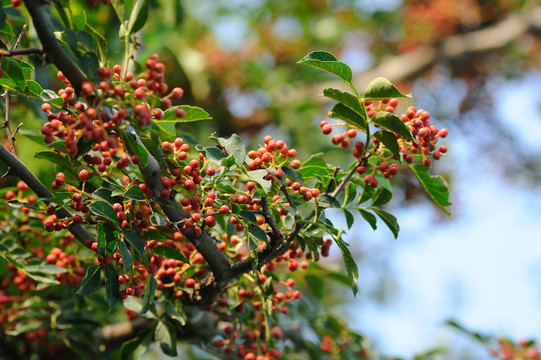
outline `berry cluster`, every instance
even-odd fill
[[[416,141],[405,138],[399,134],[395,134],[399,147],[401,158],[411,165],[415,159],[414,154],[420,154],[424,165],[428,167],[432,166],[432,159],[438,160],[448,151],[445,145],[436,146],[437,141],[441,138],[445,138],[448,134],[448,129],[439,129],[430,123],[430,112],[423,110],[417,110],[411,105],[405,113],[399,116],[400,120],[407,126]],[[398,164],[389,162],[401,160],[385,151],[378,139],[372,137],[372,145],[366,148],[366,144],[360,141],[355,142],[352,152],[354,157],[360,160],[362,164],[357,168],[357,172],[362,175],[368,173],[364,178],[364,183],[376,188],[379,184],[376,178],[377,172],[389,179],[399,173]],[[332,143],[348,149],[357,134],[357,129],[346,123],[337,121],[334,125],[326,121],[321,121],[320,126],[323,134],[330,135],[335,127],[346,127],[345,132],[332,135]],[[380,100],[378,105],[371,101],[365,101],[364,105],[369,119],[373,118],[380,110],[397,115],[398,98]],[[332,117],[332,111],[328,115]],[[362,161],[371,158],[370,161]]]

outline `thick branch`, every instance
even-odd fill
[[[44,7],[44,2],[40,0],[23,0],[31,17],[37,34],[42,45],[48,61],[51,61],[70,81],[75,90],[79,90],[83,82],[87,80],[86,76],[83,72],[69,56],[60,45],[54,34],[52,25],[49,19],[49,15]]]
[[[3,146],[0,146],[0,160],[4,161],[10,168],[10,173],[18,177],[22,180],[41,198],[49,198],[54,197],[53,193],[17,158],[7,149]],[[94,241],[94,237],[80,224],[72,224],[67,229],[75,236],[77,240],[83,244],[89,239]],[[56,211],[59,218],[68,218],[73,216],[67,209],[61,208]]]

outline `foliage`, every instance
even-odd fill
[[[304,314],[306,320],[300,333],[287,318],[303,312],[303,293],[310,292],[321,300],[330,279],[350,287],[355,295],[359,271],[343,235],[347,230],[334,226],[326,209],[341,209],[350,230],[358,212],[375,230],[379,220],[397,237],[399,232],[398,220],[383,207],[393,199],[390,179],[399,174],[399,163],[407,165],[436,204],[447,212],[449,191],[443,178],[429,175],[429,168],[447,152],[447,146],[436,144],[449,133],[431,124],[429,112],[410,106],[404,114],[398,114],[399,99],[408,97],[385,78],[376,78],[361,92],[353,85],[351,68],[326,51],[311,52],[298,62],[334,74],[353,91],[325,88],[323,95],[337,102],[328,115],[333,120],[320,122],[322,134],[331,135],[334,146],[351,150],[346,167],[329,163],[324,154],[313,154],[302,162],[285,141],[266,135],[261,146],[250,151],[238,135],[223,137],[213,134],[201,145],[183,131],[183,125],[212,118],[203,108],[178,103],[185,93],[181,87],[170,87],[165,81],[166,66],[155,53],[141,65],[135,60],[139,33],[149,18],[149,1],[110,1],[119,25],[118,35],[124,46],[122,65],[109,66],[107,40],[87,20],[86,11],[74,11],[69,2],[54,1],[55,21],[49,24],[48,10],[42,2],[27,0],[24,8],[4,6],[2,76],[0,83],[5,90],[42,103],[41,110],[47,117],[39,134],[27,132],[28,136],[49,146],[34,156],[54,164],[55,175],[49,190],[4,147],[0,157],[9,167],[8,174],[21,178],[14,187],[4,186],[1,208],[0,271],[3,277],[0,310],[3,346],[21,357],[36,353],[53,358],[68,354],[85,358],[107,358],[111,349],[121,358],[135,357],[155,341],[166,355],[177,356],[177,343],[188,341],[190,336],[208,353],[247,359],[264,358],[292,358],[305,354],[313,358],[378,358],[366,340],[330,313],[316,317]],[[59,86],[52,90],[41,87],[34,57],[19,59],[15,40],[20,24],[32,21],[42,46],[27,52],[54,60]],[[333,243],[340,250],[346,274],[332,270],[318,260],[328,256]],[[141,327],[128,334],[115,334],[126,319]],[[5,105],[7,129],[10,113]],[[98,340],[108,346],[94,346]],[[37,40],[26,38],[23,45]]]

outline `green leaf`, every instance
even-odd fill
[[[135,250],[141,259],[144,253],[144,246],[140,238],[134,231],[138,231],[136,232],[139,233],[139,229],[133,227],[135,227],[132,223],[132,227],[131,231],[123,229],[122,231],[122,235]]]
[[[119,289],[118,274],[114,268],[111,264],[107,264],[105,271],[105,280],[106,296],[106,300],[109,305],[109,313],[117,303],[119,299]]]
[[[208,160],[216,164],[221,164],[222,159],[226,158],[227,157],[222,150],[221,150],[216,147],[207,147],[203,149],[206,151],[206,156]]]
[[[91,212],[104,218],[105,219],[109,220],[112,224],[118,224],[117,218],[116,216],[116,212],[113,208],[109,203],[105,201],[100,200],[94,202],[89,205],[89,208]]]
[[[319,205],[325,208],[333,207],[337,208],[342,207],[340,203],[336,198],[326,194],[324,194],[317,197],[317,198]]]
[[[111,3],[119,20],[120,20],[120,23],[124,23],[125,17],[125,9],[124,0],[111,0]]]
[[[352,214],[347,209],[343,209],[345,217],[346,217],[346,221],[347,223],[348,229],[352,229],[351,228],[354,222],[354,218]]]
[[[160,347],[165,354],[169,356],[177,356],[176,341],[176,337],[173,330],[168,326],[164,322],[160,321],[157,326],[154,335],[155,341],[157,341]]]
[[[268,172],[269,171],[262,169],[258,169],[260,170],[248,171],[247,173],[248,177],[253,181],[260,185],[265,194],[268,194],[272,186],[272,182],[268,180],[263,179],[263,178]]]
[[[118,241],[119,249],[121,256],[123,264],[123,269],[124,273],[128,273],[131,271],[132,265],[133,263],[131,254],[127,246],[123,240],[119,240],[121,241]]]
[[[155,330],[155,326],[151,328],[138,334],[134,341],[127,342],[123,344],[120,352],[121,360],[128,360],[133,358],[138,359],[139,357],[137,353],[139,352],[142,356],[142,352],[146,351],[150,345]],[[130,356],[135,352],[134,357]],[[136,352],[137,348],[140,351]]]
[[[236,164],[240,167],[245,161],[246,156],[246,152],[244,144],[241,139],[237,134],[233,134],[229,139],[222,138],[218,138],[220,143],[226,150],[228,154],[233,156]]]
[[[97,253],[100,255],[110,255],[113,251],[115,247],[117,240],[115,233],[115,228],[111,224],[101,221],[98,224],[98,232],[97,236],[98,244]]]
[[[150,223],[155,226],[163,226],[167,225],[168,221],[167,222],[167,217],[158,210],[153,207],[152,206],[153,213],[150,217]]]
[[[331,73],[339,77],[347,83],[351,83],[352,77],[352,72],[349,66],[346,64],[337,60],[332,54],[325,51],[315,51],[310,53],[300,60],[299,59],[298,63],[308,65]]]
[[[97,46],[96,49],[99,59],[101,63],[106,63],[108,50],[108,45],[107,41],[104,36],[92,27],[90,25],[86,24],[85,30],[90,33],[95,41]]]
[[[450,192],[447,184],[444,178],[440,176],[431,176],[429,173],[429,168],[422,164],[414,164],[409,165],[415,174],[420,183],[431,198],[448,216],[452,216],[451,212],[446,209],[446,207],[452,205],[449,201]],[[421,161],[421,155],[415,155],[415,161]]]
[[[361,215],[369,224],[372,228],[374,230],[378,229],[377,228],[377,220],[376,216],[371,213],[367,211],[362,209],[358,209]]]
[[[382,77],[378,77],[371,82],[366,88],[363,96],[363,100],[376,100],[396,98],[411,98],[411,95],[405,95],[400,92],[390,81]]]
[[[367,112],[364,106],[358,98],[349,92],[343,92],[337,89],[331,88],[326,88],[323,92],[324,96],[335,100],[342,104],[341,106],[335,106],[331,111],[337,115],[343,116],[348,118],[334,117],[332,118],[339,118],[345,121],[349,120],[362,129],[366,131]],[[356,114],[350,114],[352,110]],[[341,108],[346,106],[346,109]],[[348,108],[351,111],[347,111]]]
[[[150,307],[150,305],[154,298],[156,289],[157,289],[157,284],[158,286],[156,279],[152,276],[150,276],[148,281],[145,287],[143,301],[143,307],[140,313],[141,314],[146,314],[146,313]]]
[[[96,264],[98,265],[93,265],[88,268],[85,278],[81,281],[81,286],[77,292],[78,295],[86,296],[95,293],[99,289],[100,285],[100,274],[101,264]]]
[[[396,240],[397,236],[398,238],[399,226],[396,217],[391,214],[386,212],[382,210],[374,209],[372,209],[376,215],[378,215],[389,228],[393,234]]]
[[[311,156],[308,160],[304,161],[298,171],[305,180],[307,181],[315,178],[322,179],[329,176],[333,174],[333,168],[332,170],[323,159],[323,153],[319,153]]]
[[[371,207],[376,206],[380,206],[385,204],[391,201],[392,199],[392,192],[383,186],[380,186],[376,191],[372,199],[372,202]]]
[[[129,23],[128,24],[127,35],[130,35],[142,29],[147,20],[148,16],[149,4],[149,0],[137,0],[134,5],[130,15]]]
[[[36,98],[41,99],[41,95],[43,91],[43,89],[40,84],[33,80],[26,80],[26,87],[24,93],[27,96]]]
[[[341,103],[337,103],[330,111],[330,117],[334,119],[340,119],[366,133],[366,120],[355,112]]]
[[[124,194],[124,197],[134,200],[139,201],[146,200],[146,198],[143,194],[141,188],[137,185],[131,186],[133,187],[128,188]]]
[[[40,96],[43,101],[53,105],[58,108],[62,108],[64,103],[64,99],[57,95],[53,90],[45,89],[44,89]]]
[[[394,114],[384,111],[379,111],[371,118],[371,122],[380,126],[386,129],[398,134],[403,137],[410,140],[415,141],[409,129],[399,117]]]
[[[200,108],[186,105],[172,107],[166,110],[162,119],[158,120],[153,120],[158,123],[169,122],[177,122],[181,123],[186,122],[191,122],[212,119],[208,113],[204,110]],[[179,108],[184,110],[186,115],[179,119],[176,114],[176,109],[180,109]]]
[[[148,152],[144,145],[143,145],[135,140],[129,133],[125,138],[127,139],[129,146],[135,155],[139,156],[140,158],[140,165],[143,169],[147,166],[148,162]]]
[[[264,230],[263,230],[259,227],[254,225],[250,225],[248,229],[248,231],[255,239],[268,243],[267,235]]]
[[[39,264],[28,265],[24,267],[24,271],[27,273],[37,273],[50,275],[54,275],[63,273],[67,272],[67,268],[58,267],[52,264],[43,263],[39,263]]]
[[[344,198],[343,206],[345,206],[350,203],[354,200],[357,194],[357,184],[354,184],[356,183],[349,181],[346,185],[345,197]]]
[[[80,14],[72,16],[72,21],[74,28],[75,31],[79,31],[84,29],[86,25],[86,14],[83,10]]]
[[[396,137],[393,133],[383,130],[381,130],[374,133],[373,136],[377,139],[391,151],[391,153],[399,159],[400,157],[400,152],[398,143]]]
[[[65,157],[56,152],[52,151],[42,151],[34,154],[34,158],[39,159],[44,159],[50,162],[66,167],[71,167],[70,161]]]
[[[12,58],[8,57],[3,57],[1,67],[3,70],[5,75],[11,79],[15,85],[17,90],[23,92],[26,86],[26,83],[23,72],[20,65],[17,61]]]
[[[369,185],[363,183],[362,181],[363,191],[357,202],[357,206],[358,206],[363,203],[370,199],[374,194],[376,190],[376,189]]]
[[[347,244],[338,236],[333,236],[334,239],[341,251],[344,262],[350,283],[354,295],[355,297],[358,290],[356,285],[358,280],[359,273],[358,268],[350,252]]]
[[[173,259],[181,261],[188,263],[189,261],[182,253],[177,250],[170,247],[168,246],[160,245],[155,248],[155,249],[153,253],[156,254],[160,254],[165,258]]]
[[[285,175],[294,181],[299,183],[302,185],[304,185],[304,180],[300,172],[288,166],[283,166],[282,169]]]

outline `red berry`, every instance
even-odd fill
[[[85,169],[84,169],[79,172],[79,177],[82,181],[86,181],[87,180],[89,176],[89,172]]]

